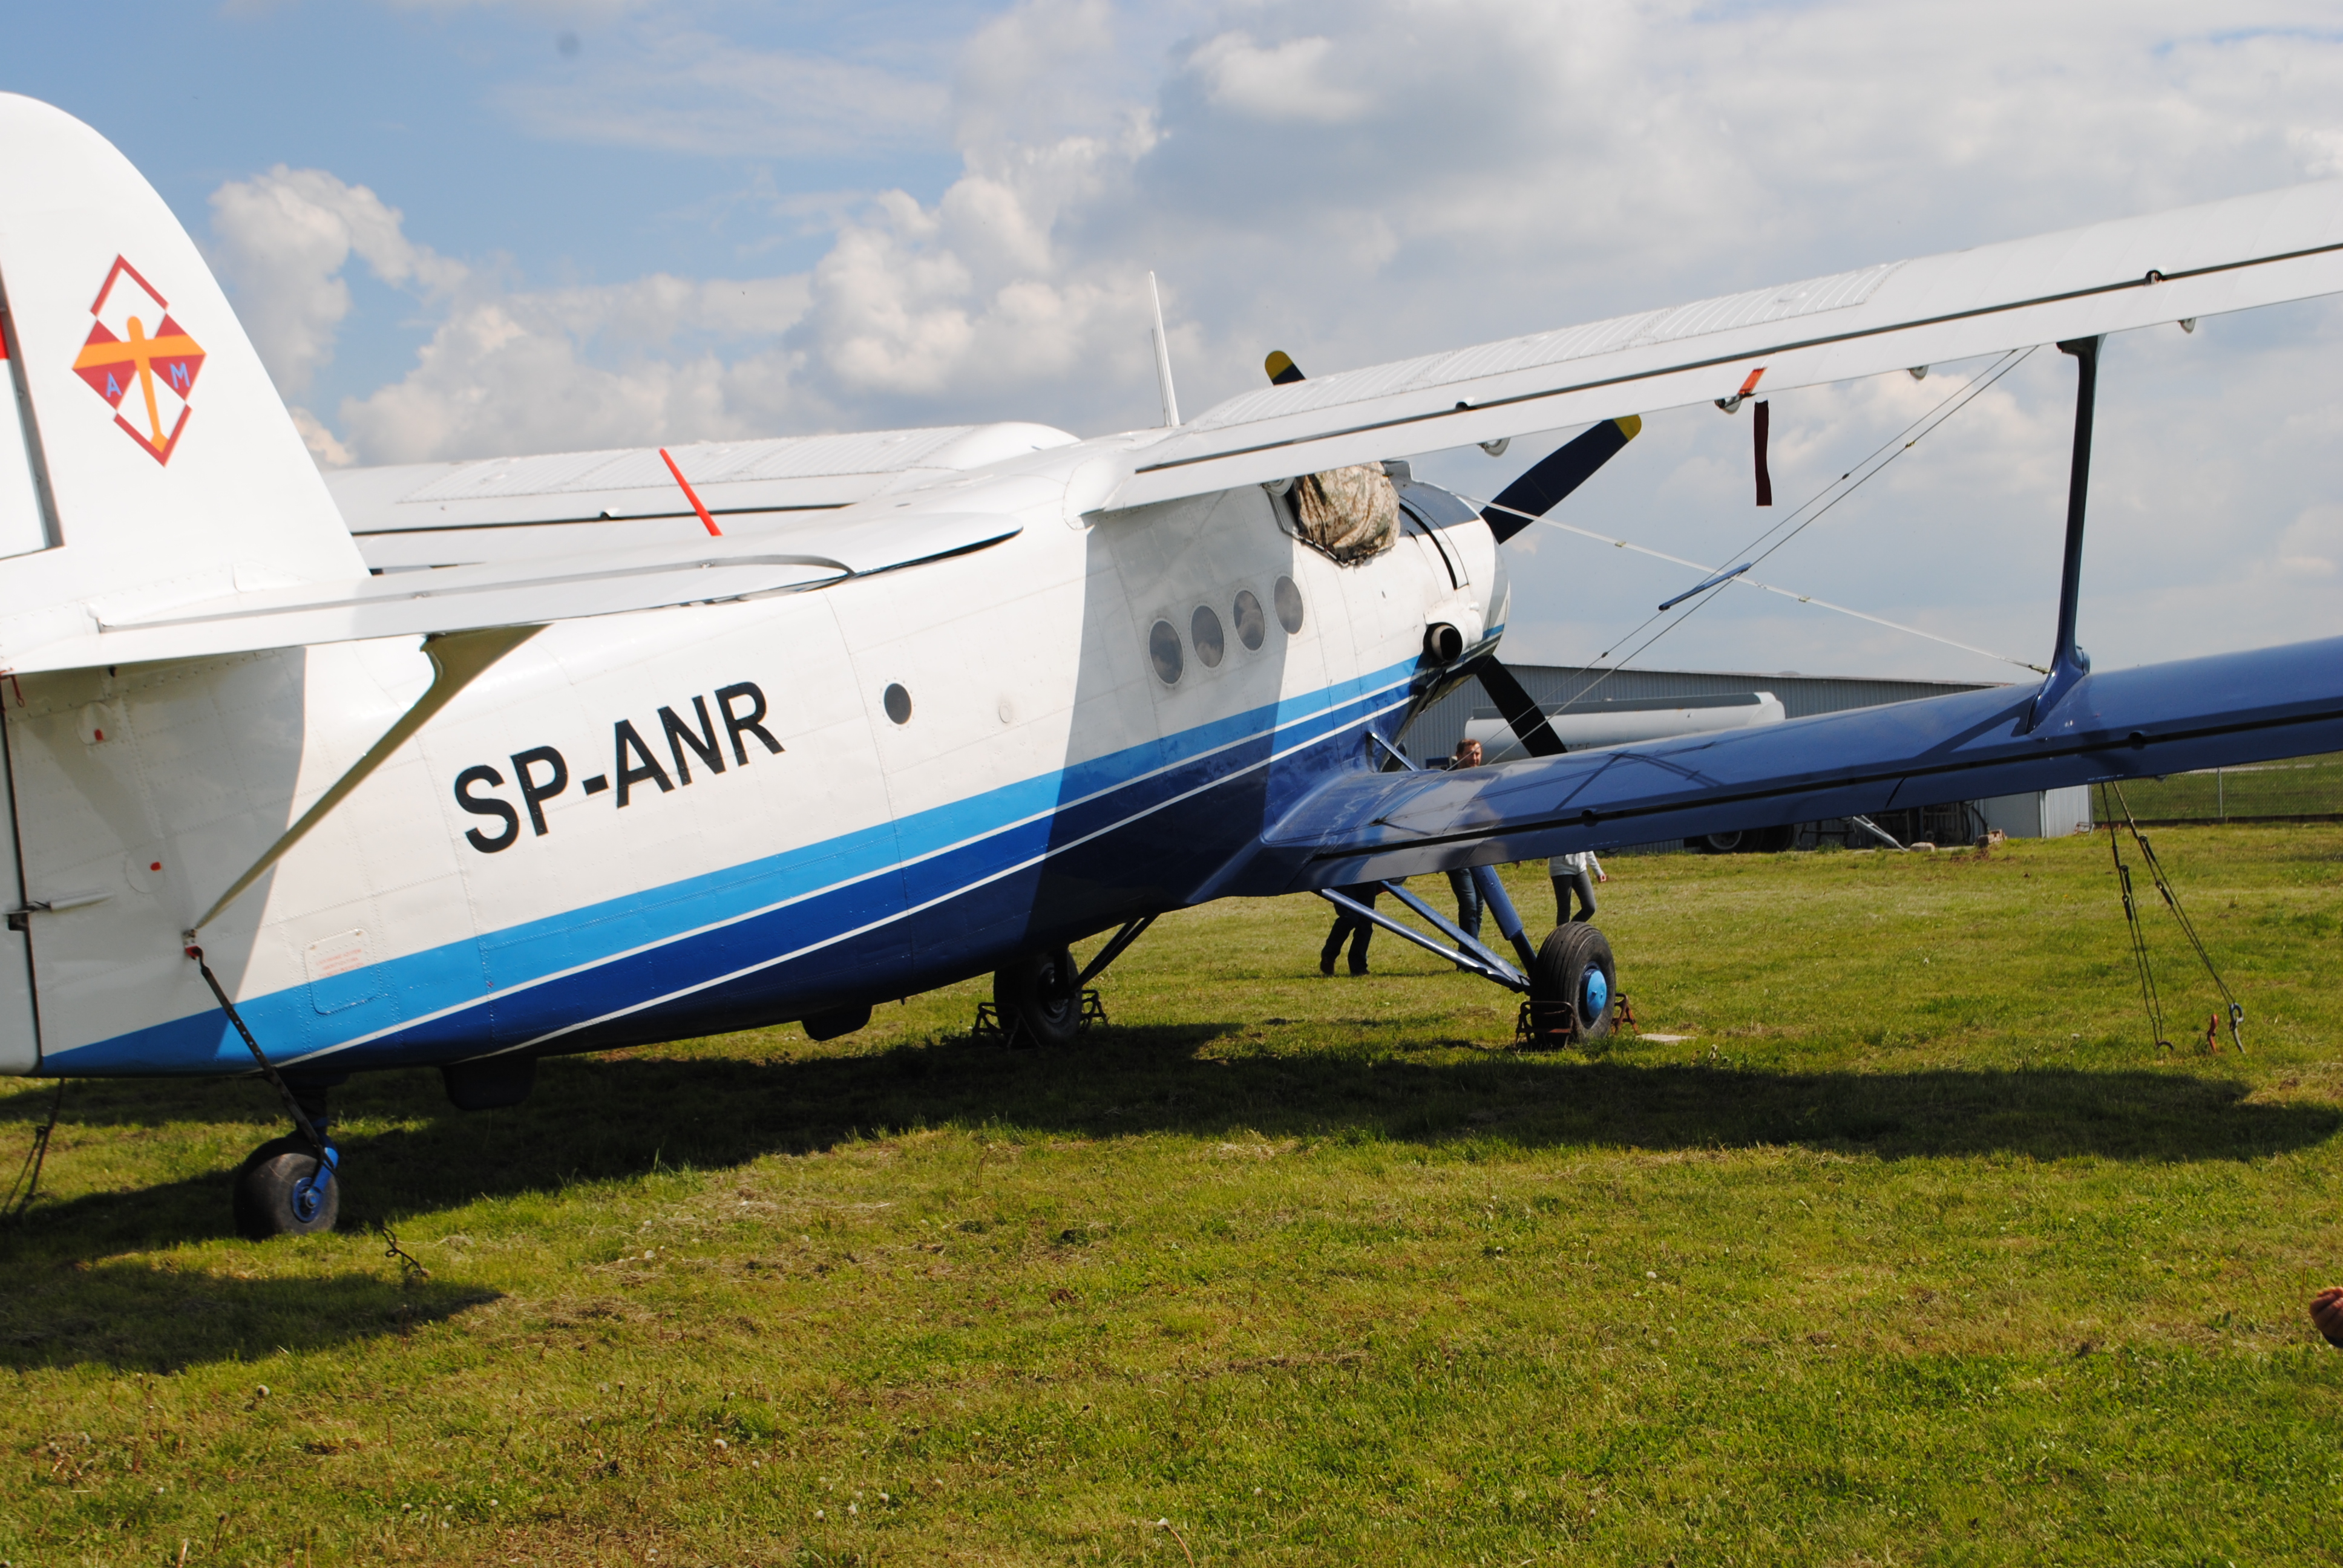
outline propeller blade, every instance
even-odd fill
[[[1564,499],[1641,431],[1640,417],[1631,415],[1598,423],[1528,469],[1503,491],[1483,514],[1498,540],[1503,543]]]
[[[1265,357],[1264,369],[1272,385],[1282,386],[1305,379],[1303,374],[1290,357],[1282,350],[1273,350]]]
[[[1540,757],[1563,755],[1566,749],[1554,731],[1544,714],[1514,675],[1492,655],[1476,661],[1473,670],[1529,755]]]

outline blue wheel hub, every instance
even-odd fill
[[[1590,965],[1584,976],[1580,990],[1580,1017],[1588,1025],[1604,1016],[1609,999],[1609,985],[1600,966]]]
[[[313,1221],[323,1205],[327,1189],[337,1166],[337,1151],[329,1145],[326,1150],[324,1162],[310,1176],[297,1180],[292,1191],[292,1203],[297,1220],[304,1225]]]

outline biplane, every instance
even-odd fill
[[[1615,960],[1591,924],[1532,938],[1485,868],[1529,857],[2343,749],[2343,638],[2094,674],[2076,640],[2095,376],[2102,337],[2343,289],[2343,181],[2318,184],[1815,278],[1386,365],[1274,381],[1182,422],[1088,438],[1021,422],[501,458],[321,476],[203,256],[156,192],[102,136],[52,106],[0,96],[0,324],[15,421],[0,437],[0,712],[5,712],[7,950],[0,952],[0,1070],[55,1077],[266,1075],[295,1131],[254,1151],[235,1184],[237,1224],[256,1237],[331,1226],[342,1182],[327,1096],[354,1072],[431,1065],[459,1108],[517,1103],[539,1058],[798,1020],[818,1040],[859,1029],[874,1003],[990,973],[1005,1025],[1043,1044],[1071,1038],[1088,982],[1161,913],[1220,899],[1341,890],[1462,868],[1494,894],[1500,946],[1434,920],[1441,950],[1527,997],[1541,1040],[1584,1040],[1610,1028]],[[1568,749],[1498,657],[1512,607],[1505,544],[1629,443],[1640,414],[2052,344],[2073,356],[2079,391],[2058,619],[2041,684],[1631,744]],[[1496,699],[1525,756],[1454,771],[1416,767],[1401,743],[1411,717],[1467,678]],[[1406,456],[1584,426],[1486,505],[1413,478]]]

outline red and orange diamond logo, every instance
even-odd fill
[[[187,422],[189,397],[206,354],[169,315],[166,301],[126,259],[117,256],[91,308],[96,320],[75,362],[75,369],[116,411],[116,424],[159,462],[166,465]],[[146,428],[142,429],[120,411],[135,387],[139,395],[132,412],[144,414]]]

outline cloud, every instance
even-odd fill
[[[704,155],[790,158],[849,154],[870,156],[910,146],[942,145],[950,93],[943,85],[855,62],[790,51],[750,49],[708,32],[672,32],[640,36],[620,50],[591,51],[578,66],[501,89],[498,99],[528,132],[548,139]]]
[[[1156,419],[1142,279],[1161,274],[1183,406],[1193,411],[1258,385],[1262,353],[1282,347],[1312,373],[2343,172],[2343,48],[2319,6],[2273,0],[2210,27],[2176,4],[2047,7],[1992,0],[1955,12],[1831,1],[1795,7],[1404,0],[1197,0],[1174,42],[1151,13],[1094,0],[1025,0],[970,33],[945,85],[865,60],[734,46],[711,33],[670,33],[630,62],[589,47],[571,77],[514,87],[506,101],[538,135],[726,156],[958,149],[950,179],[830,202],[822,254],[802,273],[727,284],[668,276],[571,291],[526,287],[485,264],[434,297],[437,325],[404,377],[342,407],[339,438],[367,462],[689,437],[1031,417],[1090,434]],[[2117,340],[2103,387],[2086,628],[2102,662],[2330,628],[2321,561],[2340,562],[2313,460],[2343,435],[2322,388],[2343,325],[2317,305]],[[2045,350],[1767,564],[1775,580],[2029,658],[2042,656],[2063,507],[2072,366]],[[1749,505],[1748,424],[1704,408],[1664,415],[1572,505],[1587,525],[1696,558],[1722,560],[1765,525]],[[1728,595],[1657,651],[1718,667],[1970,670],[1958,656],[1752,594]],[[1591,655],[1644,616],[1682,572],[1554,535],[1515,561],[1523,654]],[[1776,399],[1775,477],[1786,507],[1942,398],[1964,367],[1889,377]],[[277,269],[271,367],[315,367],[347,310],[329,201],[290,202],[268,176],[228,206],[285,208],[250,253]],[[1468,450],[1418,467],[1485,495],[1544,448],[1525,438],[1500,463]],[[2247,617],[2207,612],[2219,594],[2258,597]]]
[[[404,237],[401,214],[364,186],[349,186],[321,169],[293,170],[280,164],[260,177],[222,184],[210,196],[213,266],[236,300],[240,318],[282,393],[292,397],[307,389],[316,372],[332,358],[337,334],[352,303],[342,271],[354,251],[385,284],[429,295],[445,295],[464,284],[468,268]]]
[[[623,286],[476,295],[462,301],[436,330],[404,378],[341,406],[349,442],[371,464],[758,435],[820,424],[830,411],[794,387],[794,357],[779,341],[804,311],[809,291],[803,278],[694,281],[658,275]]]
[[[1271,48],[1259,47],[1249,34],[1231,31],[1212,38],[1188,55],[1187,67],[1204,82],[1206,96],[1212,104],[1254,120],[1342,124],[1363,117],[1373,102],[1365,93],[1327,80],[1323,68],[1333,47],[1332,39],[1322,35],[1291,38]]]

